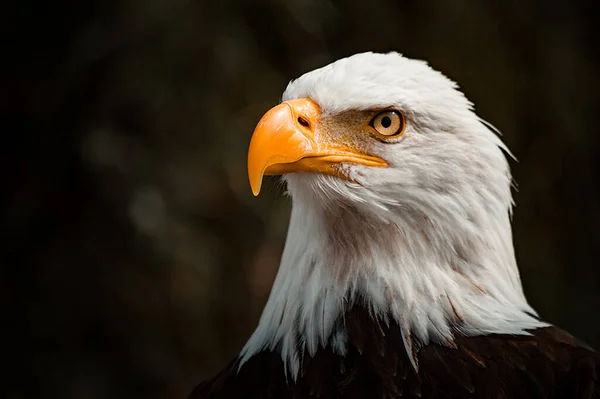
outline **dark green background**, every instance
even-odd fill
[[[354,52],[397,50],[410,57],[421,58],[457,81],[483,117],[498,127],[519,161],[511,164],[519,188],[514,219],[515,244],[527,296],[541,315],[599,348],[600,344],[600,152],[599,3],[595,1],[403,1],[381,0],[359,1],[277,0],[266,1],[104,0],[39,2],[12,0],[0,4],[1,51],[0,76],[0,169],[3,193],[0,211],[2,239],[0,302],[4,373],[1,396],[12,398],[183,398],[196,382],[216,371],[237,353],[254,328],[276,271],[287,226],[290,205],[280,186],[269,181],[258,199],[251,196],[245,169],[247,147],[252,130],[261,115],[277,101],[289,79]]]

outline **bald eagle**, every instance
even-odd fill
[[[510,154],[492,126],[479,118],[456,84],[421,61],[409,59],[397,53],[362,53],[337,61],[290,82],[280,103],[261,118],[251,138],[248,157],[248,173],[253,194],[258,195],[264,175],[282,175],[293,204],[288,235],[277,276],[257,328],[237,358],[215,377],[197,386],[191,398],[586,398],[600,397],[600,355],[566,332],[541,320],[524,296],[512,243],[511,222],[511,177],[505,153]]]

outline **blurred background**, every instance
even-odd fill
[[[252,130],[262,114],[277,102],[289,79],[354,52],[397,50],[412,58],[422,58],[457,82],[477,107],[478,114],[498,127],[519,161],[511,163],[518,188],[514,221],[515,244],[527,296],[542,316],[600,349],[600,111],[599,2],[579,1],[355,0],[105,0],[37,2],[32,0],[7,0],[0,5],[1,58],[0,69],[0,172],[2,177],[0,298],[3,375],[0,398],[184,398],[196,383],[216,372],[238,353],[255,326],[276,272],[288,222],[290,202],[271,179],[259,198],[253,197],[246,179],[246,152]]]

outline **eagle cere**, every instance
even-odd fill
[[[600,355],[564,331],[541,320],[524,296],[513,248],[511,226],[511,176],[504,152],[508,151],[492,127],[475,114],[471,104],[452,81],[422,62],[394,54],[362,53],[335,62],[290,82],[282,97],[282,103],[267,112],[259,122],[252,137],[248,155],[248,174],[253,193],[258,196],[264,175],[282,175],[293,203],[288,234],[277,277],[257,327],[238,357],[214,378],[197,386],[191,398],[283,398],[316,397],[329,398],[567,398],[600,397],[598,378]]]

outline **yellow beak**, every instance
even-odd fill
[[[345,177],[340,171],[339,164],[345,162],[380,167],[387,166],[386,162],[382,159],[360,153],[355,149],[343,144],[333,142],[324,135],[315,138],[315,129],[320,121],[321,114],[319,106],[310,99],[304,98],[284,102],[269,110],[260,120],[251,139],[248,155],[248,174],[252,191],[255,196],[259,194],[264,175],[274,175],[298,172],[316,172]]]

